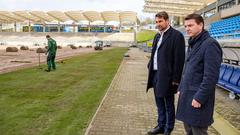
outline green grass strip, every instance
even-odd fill
[[[89,123],[112,80],[122,60],[124,54],[127,50],[127,48],[115,48],[109,50],[73,57],[64,61],[63,63],[57,63],[57,70],[52,72],[45,72],[37,67],[24,69],[13,72],[0,75],[0,134],[3,135],[79,135],[84,134],[84,131]],[[42,65],[42,67],[46,67],[46,65]]]
[[[148,41],[153,39],[156,33],[156,31],[148,30],[143,30],[137,33],[137,37],[135,38],[137,38],[137,42],[139,43]]]

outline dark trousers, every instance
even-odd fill
[[[53,54],[48,54],[47,59],[48,70],[54,69],[55,70],[56,69],[55,60],[55,55]]]
[[[186,135],[208,135],[207,131],[208,129],[208,127],[200,127],[192,126],[188,124],[184,123],[184,127],[186,132]]]
[[[155,93],[156,93],[155,90],[156,90],[155,87],[158,80],[157,81],[156,73],[155,73],[153,82],[154,84],[154,88],[155,101],[157,106],[158,116],[158,126],[161,128],[165,129],[165,131],[172,131],[174,127],[175,119],[175,112],[174,99],[174,95],[163,97],[158,97]]]

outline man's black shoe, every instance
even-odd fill
[[[46,72],[50,72],[50,70],[46,69],[45,70]]]
[[[163,134],[164,132],[164,128],[161,128],[157,126],[156,127],[152,129],[149,131],[148,130],[148,135],[152,135]]]

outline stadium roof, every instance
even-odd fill
[[[161,11],[165,11],[168,12],[169,15],[176,16],[186,16],[186,14],[189,14],[201,9],[202,8],[216,1],[217,0],[197,0],[199,1],[193,0],[145,0],[144,10],[142,11],[150,13],[156,13]]]
[[[138,23],[139,21],[137,17],[137,13],[130,11],[123,11],[119,12],[111,11],[98,12],[94,11],[88,11],[82,12],[84,11],[68,11],[64,12],[60,11],[51,11],[47,12],[39,11],[16,11],[12,12],[8,11],[0,11],[0,23],[4,23],[23,22],[30,21],[36,23],[40,23],[56,21],[63,22],[69,21],[71,20],[75,22],[84,21],[94,22],[95,21],[102,21],[107,22],[112,21],[123,22]]]

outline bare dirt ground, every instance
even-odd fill
[[[40,58],[40,63],[46,63],[46,55],[43,53],[40,54],[40,57],[39,55],[36,51],[37,48],[30,48],[30,50],[18,50],[18,52],[6,52],[5,48],[1,47],[0,50],[0,74],[9,72],[24,68],[33,66],[37,66],[39,63],[39,58]],[[58,61],[63,59],[66,58],[78,55],[80,55],[88,53],[91,53],[98,52],[93,49],[95,48],[84,48],[72,49],[69,47],[65,47],[61,49],[58,49],[57,51],[56,60]],[[104,50],[108,49],[112,49],[110,48],[104,48]]]

